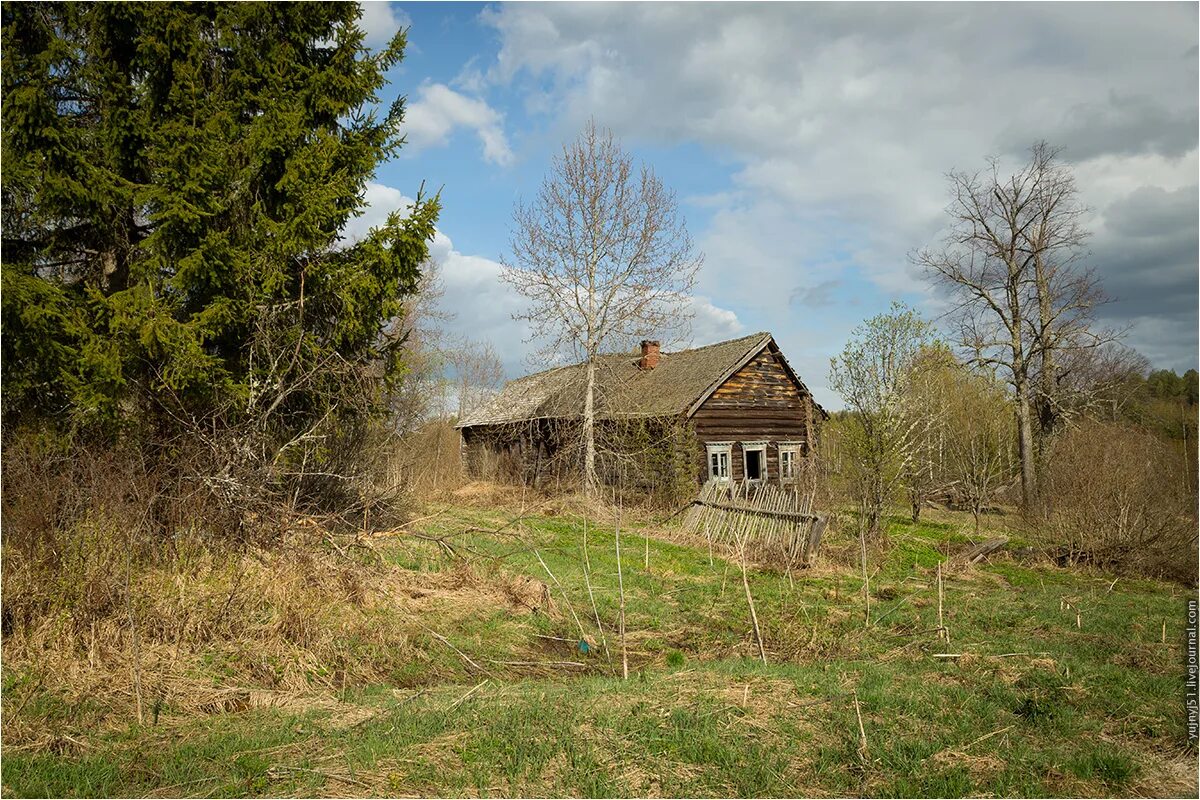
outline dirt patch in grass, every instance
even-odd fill
[[[782,713],[788,713],[789,705],[795,705],[798,696],[794,685],[786,681],[756,677],[739,684],[729,685],[719,690],[718,696],[731,706],[736,706],[754,717],[768,719]]]
[[[547,499],[539,493],[533,494],[523,487],[484,481],[473,481],[449,492],[449,498],[457,505],[479,508],[493,509],[499,507],[505,508],[520,506],[523,502],[530,503]]]
[[[984,783],[1006,767],[1006,763],[996,756],[985,753],[970,753],[957,750],[944,750],[934,755],[931,760],[940,767],[961,767],[971,774],[977,783]]]
[[[503,610],[518,614],[536,612],[555,613],[549,588],[542,581],[523,575],[514,576],[498,573],[486,576],[461,562],[454,569],[443,572],[416,572],[395,567],[382,576],[380,587],[388,591],[388,601],[396,608],[432,619],[453,621]]]
[[[1129,786],[1129,796],[1179,798],[1191,798],[1196,797],[1200,779],[1195,751],[1156,752],[1151,751],[1144,754],[1146,763],[1136,780]]]

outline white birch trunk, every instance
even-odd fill
[[[584,457],[584,490],[589,497],[593,495],[596,487],[595,452],[595,405],[594,401],[595,389],[595,359],[589,355],[586,370],[586,384],[583,419]]]

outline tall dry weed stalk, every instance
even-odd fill
[[[621,524],[621,507],[618,505],[615,530],[615,542],[618,577],[619,601],[619,634],[622,651],[622,678],[628,680],[628,655],[626,637],[625,596],[623,585],[623,575],[620,546]]]

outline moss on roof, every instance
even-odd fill
[[[639,369],[640,352],[603,355],[597,363],[596,404],[598,418],[682,415],[702,396],[718,385],[741,363],[759,352],[772,338],[770,333],[761,332],[744,337],[697,348],[662,354],[657,366],[651,370]],[[585,386],[585,364],[576,364],[543,371],[509,382],[497,396],[459,421],[458,427],[512,423],[542,418],[575,418],[581,416]]]

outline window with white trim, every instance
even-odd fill
[[[792,481],[796,480],[798,473],[801,448],[798,442],[780,442],[778,447],[779,451],[780,481]]]
[[[742,444],[743,454],[744,476],[746,481],[762,481],[767,479],[766,441],[746,442]]]
[[[730,479],[731,443],[711,443],[706,446],[709,480],[726,481]]]

